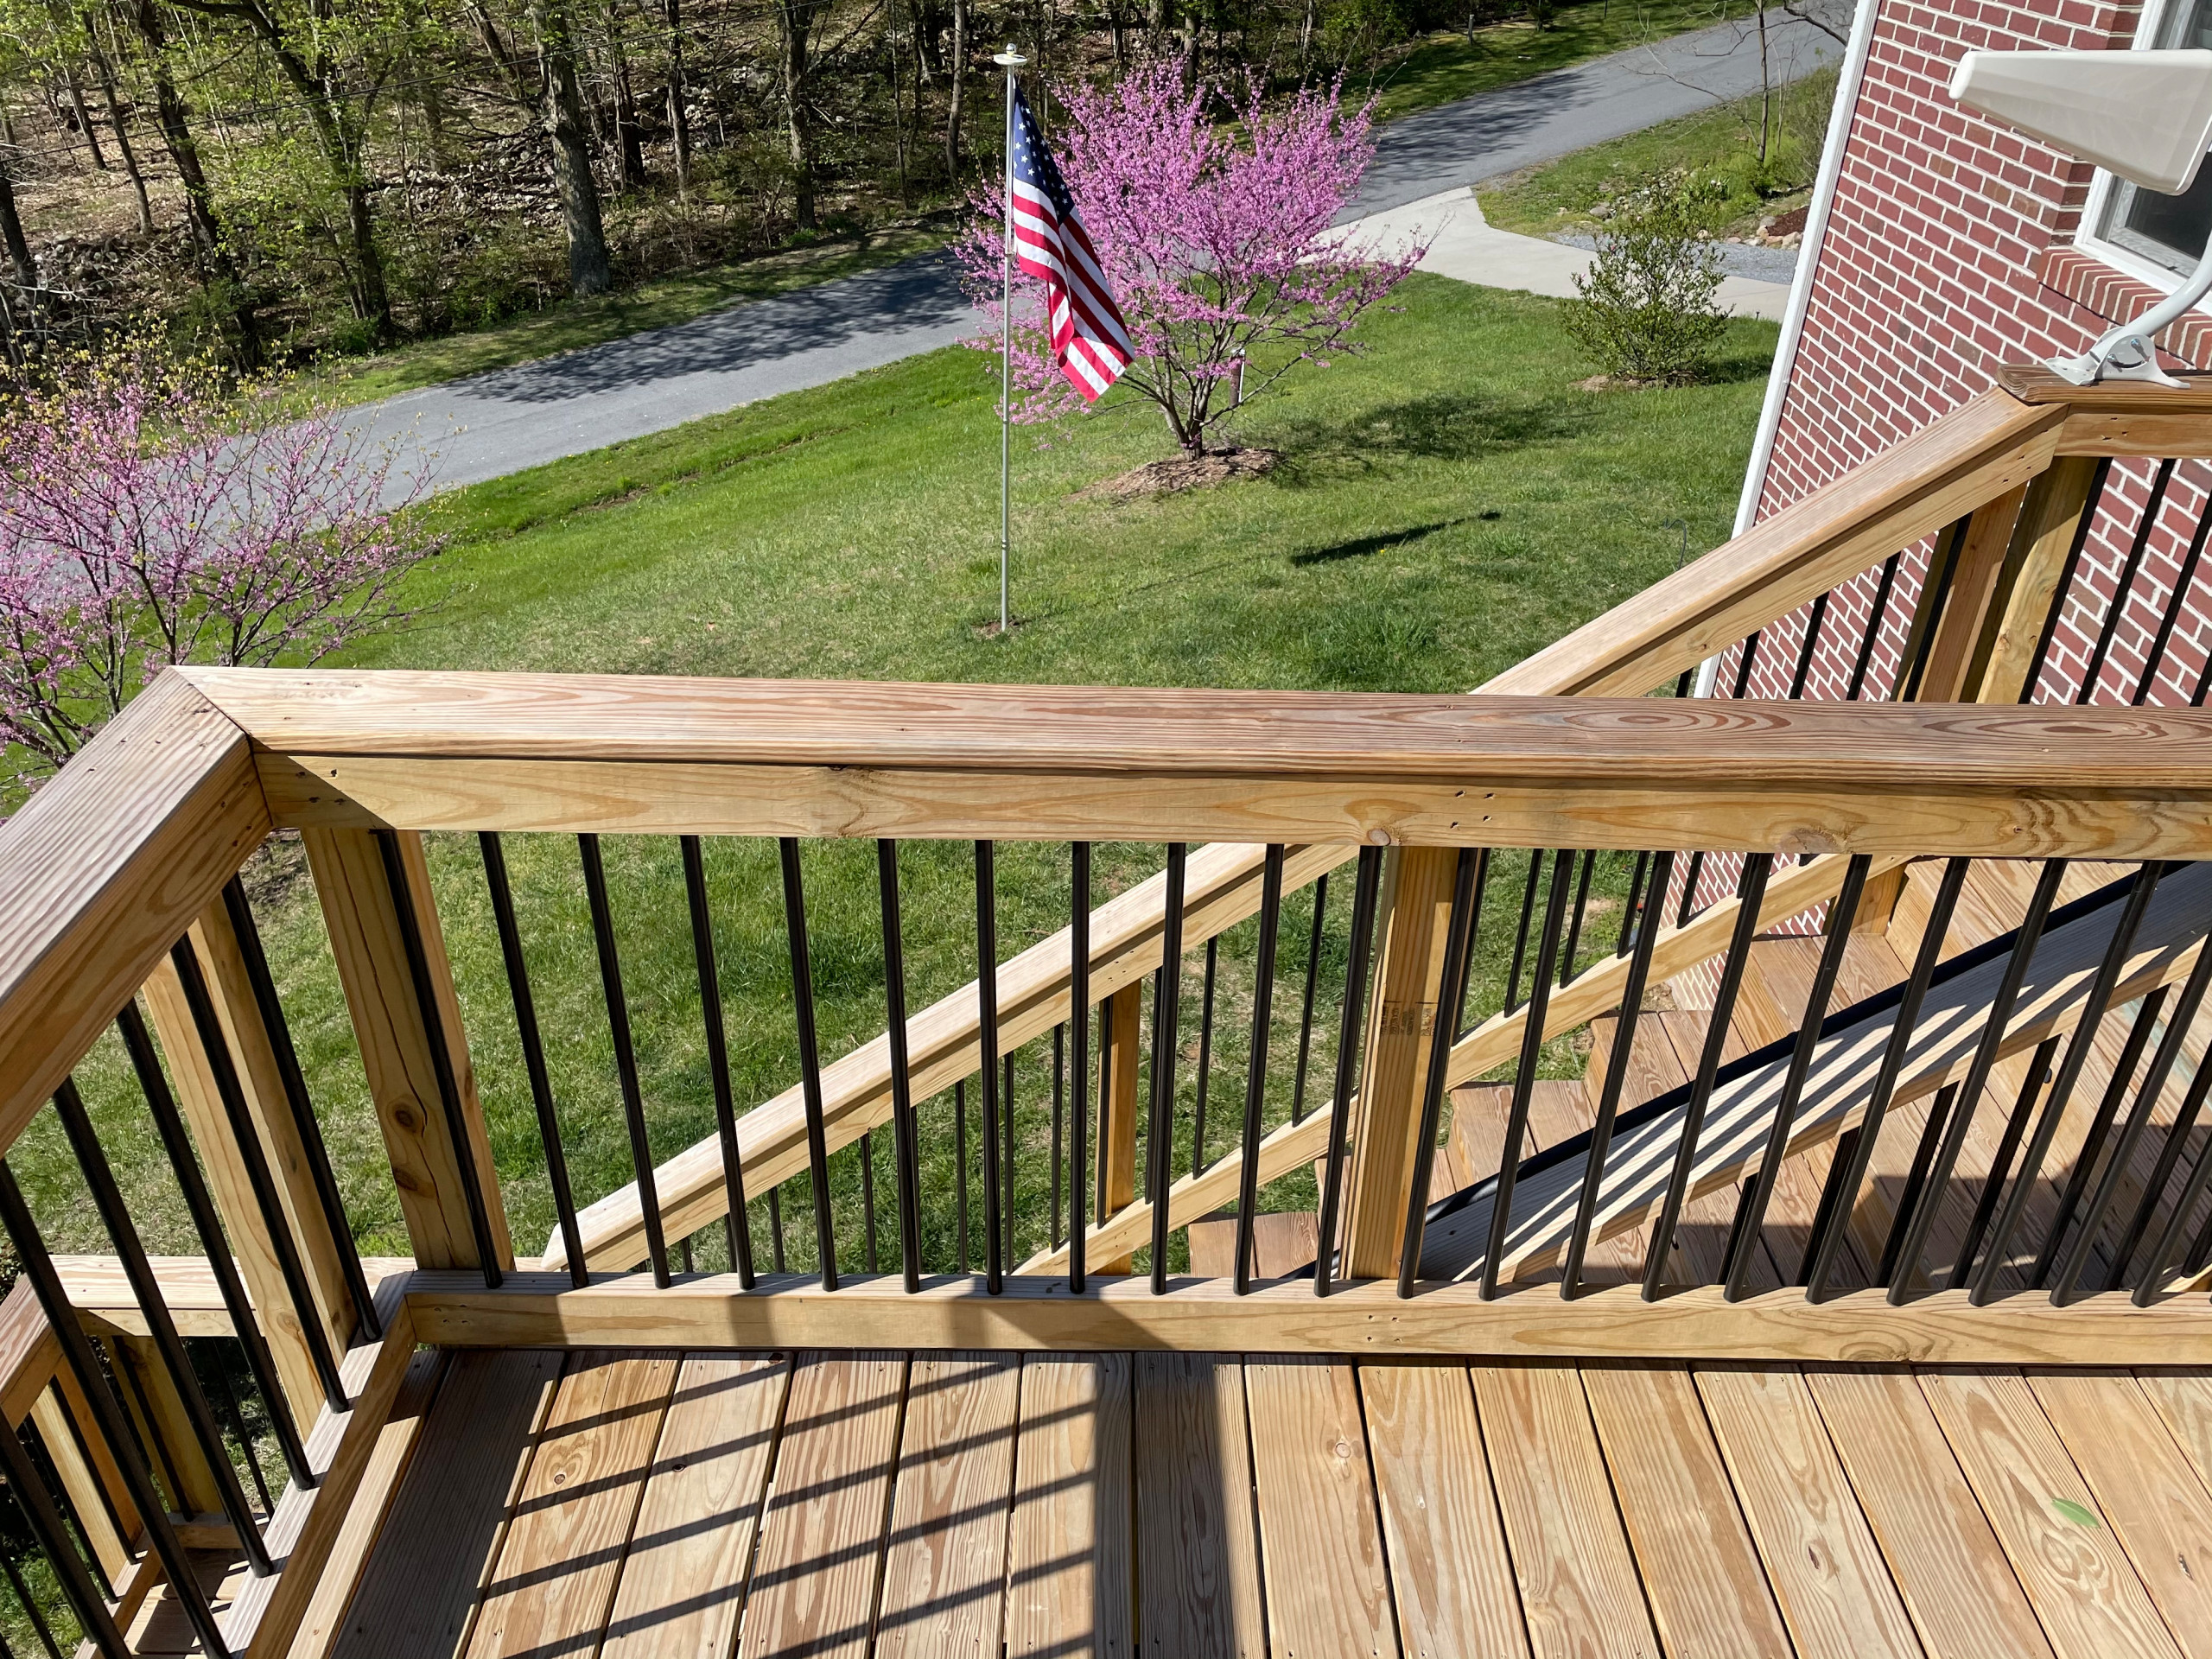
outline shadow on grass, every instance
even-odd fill
[[[1464,518],[1430,522],[1424,524],[1337,543],[1291,554],[1288,563],[1299,568],[1370,556],[1379,552],[1398,549],[1467,522]]]
[[[1269,437],[1284,455],[1275,476],[1294,486],[1338,476],[1346,469],[1366,469],[1392,460],[1412,459],[1467,461],[1536,445],[1569,441],[1583,435],[1597,419],[1586,401],[1565,395],[1531,398],[1503,398],[1474,391],[1441,394],[1370,410],[1349,421],[1332,423],[1308,420],[1288,423]]]

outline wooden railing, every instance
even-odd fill
[[[2212,716],[2190,709],[2019,707],[2016,700],[2094,499],[2096,456],[2206,454],[2212,398],[2125,388],[2082,395],[2021,377],[1517,668],[1473,698],[733,683],[580,677],[188,671],[166,673],[0,832],[0,1149],[48,1109],[60,1113],[116,1256],[48,1258],[10,1175],[0,1196],[27,1277],[0,1314],[0,1450],[92,1640],[114,1652],[134,1603],[201,1537],[226,1535],[268,1569],[223,1622],[182,1593],[208,1650],[279,1652],[298,1630],[415,1344],[1243,1347],[1246,1349],[2165,1362],[2206,1351],[2212,1319],[2164,1238],[2133,1287],[2048,1299],[1986,1294],[2009,1219],[1936,1291],[1908,1260],[1889,1283],[1826,1297],[1721,1281],[1536,1294],[1513,1273],[1640,1229],[1663,1238],[1668,1204],[1740,1180],[1752,1192],[1803,1145],[1872,1128],[1881,1108],[1957,1084],[1969,1098],[2006,1046],[2090,1038],[2116,997],[2163,991],[2195,1014],[2208,924],[2192,864],[2212,857]],[[977,842],[980,976],[824,1065],[804,1018],[798,1081],[752,1109],[725,1097],[726,1129],[581,1208],[567,1195],[556,1105],[531,1078],[563,1226],[540,1260],[517,1259],[425,835],[730,837],[784,847],[798,1014],[810,1005],[798,842],[874,839],[894,900],[900,842]],[[1704,1077],[1691,1101],[1607,1103],[1605,1130],[1680,1170],[1634,1198],[1600,1191],[1605,1143],[1541,1164],[1509,1141],[1497,1180],[1431,1214],[1428,1170],[1449,1090],[1505,1067],[1525,1094],[1551,1041],[1794,917],[1864,912],[1919,859],[2089,860],[2137,867],[2099,909],[2048,905],[1986,962],[1931,963],[1923,984],[2009,1000],[1990,1039],[1913,1048],[1910,1017],[1816,1007],[1802,1049]],[[411,1255],[363,1263],[238,872],[272,834],[300,832]],[[972,1079],[995,1170],[1004,1057],[1061,1040],[1070,1199],[1042,1239],[989,1230],[988,1280],[924,1258],[912,1224],[918,1103]],[[1916,702],[1669,701],[1644,695],[1949,529],[1904,631]],[[1291,1092],[1264,1014],[1246,1089],[1215,1109],[1243,1133],[1178,1178],[1181,1039],[1175,1025],[1183,956],[1205,951],[1243,995],[1274,983],[1276,956],[1307,963]],[[71,1077],[120,1015],[122,1040],[211,1257],[148,1260],[101,1188],[98,1141],[73,1118]],[[1075,889],[1060,930],[1002,953],[991,930],[990,848],[1028,841],[1068,848],[1131,841],[1191,850],[1115,897]],[[679,1273],[684,1241],[797,1182],[819,1193],[811,1274]],[[830,1210],[831,1177],[886,1128],[898,1142],[881,1199],[902,1271],[861,1274]],[[1316,1166],[1321,1255],[1312,1279],[1252,1283],[1252,1221],[1271,1187]],[[229,1413],[195,1374],[187,1341],[233,1344],[270,1424],[257,1452],[290,1479],[258,1503],[239,1487]],[[1523,851],[1530,859],[1512,983],[1499,1007],[1461,1019],[1486,880]],[[1237,1208],[1236,1272],[1214,1280],[1172,1273],[1170,1240],[1225,1203]],[[1577,950],[1593,858],[1635,860],[1618,939]],[[1285,899],[1331,879],[1336,908],[1294,941]],[[652,1143],[625,1033],[616,1042],[633,1147]],[[592,887],[608,1006],[623,995],[603,890]],[[1847,1038],[1869,1071],[1847,1088],[1820,1068]],[[712,980],[712,917],[693,892],[703,979]],[[1744,873],[1700,897],[1695,859]],[[1732,1139],[1705,1148],[1694,1119],[1710,1107]],[[1889,1082],[1872,1058],[1902,1029]],[[904,1010],[887,949],[886,1007]],[[1149,1052],[1136,1010],[1154,987]]]

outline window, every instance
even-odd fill
[[[2090,222],[2100,226],[2099,240],[2129,255],[2168,276],[2164,286],[2171,286],[2171,275],[2192,271],[2212,237],[2212,166],[2206,167],[2184,194],[2171,196],[2142,189],[2124,181],[2100,175],[2098,194],[2102,203],[2093,199]],[[2163,48],[2212,48],[2212,0],[2168,0],[2164,5],[2147,12],[2138,41]]]

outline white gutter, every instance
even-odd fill
[[[1853,29],[1843,60],[1800,252],[1732,534],[1738,537],[1751,528],[1765,487],[1777,430],[1802,334],[1813,282],[1820,264],[1853,120],[1867,61],[1881,0],[1858,0]],[[1694,696],[1711,696],[1719,662],[1718,654],[1700,665]]]

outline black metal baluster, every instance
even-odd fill
[[[1217,935],[1206,940],[1201,1006],[1201,1020],[1195,1083],[1195,1096],[1190,1168],[1193,1179],[1205,1168],[1205,1120],[1211,1058],[1218,938]]]
[[[194,1439],[213,1474],[223,1509],[237,1532],[252,1576],[267,1577],[274,1568],[207,1399],[73,1080],[64,1078],[52,1101],[100,1218],[115,1247],[124,1276],[146,1321],[149,1337],[178,1395]]]
[[[1694,851],[1686,868],[1683,893],[1676,917],[1675,925],[1678,929],[1688,925],[1695,912],[1695,896],[1701,876],[1705,855],[1703,849]]]
[[[1917,1204],[1909,1215],[1896,1271],[1888,1277],[1888,1298],[1892,1305],[1901,1305],[1911,1278],[1917,1270],[1927,1233],[1942,1201],[1977,1103],[1996,1059],[2013,1007],[2066,868],[2064,860],[2050,860],[2044,868],[2016,936],[2015,944],[1987,1012],[1984,1028],[1959,1096],[1959,1105],[1938,1148]]]
[[[1576,1214],[1567,1251],[1561,1287],[1562,1299],[1572,1299],[1580,1289],[1583,1268],[1594,1224],[1606,1160],[1630,1064],[1659,929],[1647,926],[1637,930],[1597,1107]],[[1651,893],[1662,898],[1672,875],[1674,854],[1669,850],[1650,855]],[[1639,855],[1639,882],[1645,855]]]
[[[232,1431],[238,1440],[264,1517],[273,1516],[274,1503],[261,1467],[258,1454],[230,1372],[226,1355],[219,1348],[211,1356],[221,1399]],[[64,1415],[78,1443],[79,1454],[89,1462],[89,1452],[73,1414]],[[104,1484],[99,1489],[104,1503],[109,1502]]]
[[[768,1194],[769,1217],[772,1243],[772,1266],[774,1272],[779,1274],[787,1272],[786,1245],[780,1202],[780,1185],[771,1185]]]
[[[1938,885],[1910,976],[1905,982],[1880,1065],[1871,1090],[1856,1142],[1847,1154],[1840,1145],[1834,1160],[1840,1174],[1831,1174],[1840,1200],[1823,1226],[1815,1226],[1802,1279],[1809,1301],[1821,1300],[1851,1217],[1851,1212],[1889,1107],[1972,860],[1964,857],[1949,859]],[[1838,925],[1849,928],[1852,918],[1838,915]],[[1926,1144],[1926,1156],[1933,1157],[1934,1141]],[[1878,1277],[1885,1283],[1889,1276],[1885,1268]]]
[[[1522,968],[1524,964],[1545,853],[1532,849],[1529,854],[1529,868],[1517,924],[1515,945],[1510,965],[1503,1009],[1510,1013],[1520,1006],[1519,985]]]
[[[687,1275],[696,1272],[692,1236],[686,1235],[678,1240],[678,1260],[682,1272]]]
[[[0,1471],[15,1494],[35,1541],[47,1555],[83,1632],[104,1659],[131,1659],[131,1652],[55,1509],[49,1491],[37,1475],[15,1428],[0,1417]],[[10,1585],[50,1651],[55,1653],[54,1640],[12,1559],[1,1554]],[[212,1652],[227,1652],[218,1640]]]
[[[1399,1299],[1409,1299],[1418,1281],[1430,1183],[1448,1077],[1455,1026],[1438,1021],[1433,1030],[1402,1241],[1397,1288]],[[1456,861],[1452,903],[1448,916],[1443,971],[1438,1004],[1440,1010],[1457,1007],[1462,1000],[1471,954],[1470,947],[1478,904],[1478,878],[1486,849],[1461,848]],[[1532,1000],[1540,1004],[1545,1001],[1540,988],[1532,991]],[[1532,1007],[1531,1020],[1541,1020],[1541,1012]]]
[[[1072,1030],[1071,1071],[1073,1085],[1071,1154],[1070,1186],[1069,1281],[1071,1292],[1080,1294],[1085,1286],[1089,1190],[1087,1163],[1091,1130],[1088,1097],[1090,1028],[1090,845],[1077,842],[1071,849],[1071,870],[1070,1010]]]
[[[1974,1262],[2037,1101],[2052,1077],[2050,1061],[2060,1040],[2053,1036],[2038,1045],[2025,1071],[2023,1083],[2000,1135],[1948,1278],[1947,1288],[1962,1288],[1972,1275]]]
[[[1490,1231],[1480,1277],[1479,1296],[1486,1300],[1497,1296],[1502,1258],[1510,1232],[1511,1205],[1545,1033],[1550,994],[1564,916],[1568,876],[1575,854],[1570,849],[1554,853],[1544,919],[1537,943],[1538,952],[1498,1172],[1496,1178]],[[1425,1189],[1415,1195],[1425,1200]]]
[[[2130,700],[2132,706],[2140,706],[2147,700],[2178,621],[2191,596],[2195,575],[2212,528],[2212,494],[2208,494],[2206,505],[2201,513],[2158,629],[2145,660],[2145,664]]]
[[[799,1052],[818,1262],[823,1289],[834,1292],[838,1287],[825,1122],[798,841],[785,836],[779,841],[779,856],[791,969],[795,1017]]]
[[[518,1034],[547,1165],[548,1177],[572,1282],[578,1289],[588,1285],[589,1274],[561,1138],[556,1108],[543,1052],[542,1039],[500,839],[497,832],[483,831],[479,839]]]
[[[912,1090],[904,971],[900,893],[896,841],[880,838],[877,843],[880,901],[886,978],[887,1030],[894,1132],[895,1171],[899,1214],[901,1266],[906,1291],[918,1292],[921,1269],[918,1125]]]
[[[1271,1029],[1272,1001],[1280,925],[1285,848],[1280,844],[1268,844],[1264,851],[1262,891],[1253,995],[1253,1014],[1243,1117],[1233,1285],[1236,1294],[1248,1294],[1251,1281],[1258,1183],[1258,1166]]]
[[[689,912],[725,1187],[724,1239],[741,1289],[752,1289],[755,1281],[741,1147],[738,1139],[734,1100],[729,1077],[726,1035],[716,949],[700,837],[680,837]]]
[[[2094,1044],[2094,1037],[2120,982],[2142,919],[2168,866],[2153,861],[2142,866],[2115,927],[2114,935],[2090,989],[2063,1061],[2023,1159],[2020,1175],[1999,1212],[1986,1255],[1973,1287],[1972,1304],[1983,1306],[1994,1294],[2005,1258],[2070,1098]],[[2094,1156],[2094,1148],[2083,1149],[2084,1160]],[[2058,1224],[2063,1226],[2065,1211],[2062,1210]]]
[[[433,1078],[470,1222],[471,1235],[486,1288],[498,1288],[503,1279],[500,1255],[478,1176],[474,1149],[411,891],[397,833],[389,830],[374,830],[433,1069]]]
[[[1161,966],[1157,976],[1154,1013],[1147,1178],[1152,1192],[1150,1281],[1154,1294],[1165,1293],[1167,1275],[1166,1253],[1170,1233],[1169,1197],[1173,1184],[1170,1154],[1173,1140],[1183,941],[1186,844],[1174,842],[1167,846]]]
[[[245,1173],[314,1368],[323,1389],[326,1402],[335,1413],[351,1409],[327,1332],[314,1299],[296,1237],[285,1216],[260,1134],[245,1101],[227,1041],[213,1004],[189,934],[172,949],[172,959]]]
[[[1787,701],[1800,701],[1814,659],[1831,595],[1824,591],[1814,600],[1808,619],[1803,640],[1795,669]]]
[[[1647,852],[1639,852],[1636,857],[1629,891],[1624,904],[1622,924],[1617,937],[1615,956],[1625,956],[1629,953],[1631,941],[1638,936],[1637,926],[1639,912],[1646,905],[1644,886],[1649,864],[1653,855]],[[1654,878],[1654,892],[1663,892],[1665,881]],[[1671,859],[1669,855],[1667,867],[1671,873]]]
[[[2018,702],[2024,706],[2034,702],[2052,642],[2075,582],[2083,550],[2103,499],[2112,463],[2110,456],[2099,459],[2086,499],[2086,505],[2075,528],[2068,557],[2048,611]]]
[[[967,1118],[965,1079],[955,1083],[956,1206],[957,1236],[957,1271],[964,1275],[971,1272]]]
[[[117,1024],[223,1301],[241,1344],[293,1483],[306,1491],[318,1484],[261,1327],[254,1313],[178,1108],[155,1052],[153,1042],[134,1001],[124,1005]]]
[[[308,1168],[364,1340],[380,1341],[382,1333],[345,1208],[257,926],[242,882],[234,875],[224,888],[224,902]]]
[[[2155,1214],[2159,1201],[2186,1147],[2209,1092],[2212,1092],[2212,1063],[2198,1065],[2162,1145],[2152,1174],[2144,1185],[2139,1202],[2113,1258],[2106,1288],[2118,1288],[2126,1282],[2126,1273]]]
[[[1971,521],[1971,513],[1955,522],[1938,545],[1936,562],[1927,580],[1932,591],[1923,603],[1927,624],[1909,639],[1910,660],[1903,664],[1891,700],[1903,702],[1916,701],[1944,613]]]
[[[2078,706],[2090,702],[2107,662],[2114,636],[2128,602],[2177,464],[2173,458],[2162,459],[2093,648],[2075,702]]]
[[[2147,1306],[2159,1289],[2189,1217],[2201,1200],[2208,1181],[2212,1179],[2212,1146],[2208,1146],[2197,1159],[2157,1241],[2131,1297],[2135,1306]],[[2199,1077],[2212,1079],[2212,1063],[2201,1069]],[[2145,1205],[2156,1204],[2157,1190],[2145,1193]],[[2190,1250],[2192,1259],[2202,1253],[2202,1239]]]
[[[1052,1035],[1052,1139],[1050,1246],[1057,1249],[1064,1239],[1061,1225],[1065,1116],[1065,1024],[1055,1025]]]
[[[63,1659],[48,1623],[22,1576],[19,1567],[12,1555],[0,1552],[0,1565],[18,1602],[33,1628],[49,1659]],[[112,1651],[95,1639],[94,1643],[104,1654]],[[39,1535],[35,1529],[32,1534],[35,1539]]]
[[[2105,1166],[2104,1173],[2052,1293],[2054,1305],[2063,1305],[2078,1284],[2120,1186],[2132,1166],[2134,1155],[2212,982],[2212,950],[2201,950],[2136,1096],[2136,1103]],[[2212,1066],[2201,1066],[2185,1094],[2188,1115],[2193,1120],[2206,1087],[2212,1087]],[[2152,1205],[2171,1172],[2168,1149],[2162,1147],[2153,1179],[2145,1189],[2145,1205]],[[2114,1255],[2110,1283],[2118,1283],[2141,1230],[2131,1226],[2126,1251]]]
[[[1762,640],[1762,631],[1754,631],[1744,640],[1738,671],[1731,695],[1733,699],[1741,700],[1745,696]]]
[[[1847,1191],[1845,1185],[1861,1137],[1861,1129],[1854,1126],[1839,1132],[1808,1233],[1808,1248],[1800,1260],[1798,1274],[1794,1282],[1800,1287],[1809,1286],[1814,1249],[1826,1236],[1849,1198],[1855,1197],[1855,1188]]]
[[[650,1267],[656,1287],[664,1288],[672,1282],[656,1178],[601,855],[596,835],[586,833],[577,836],[593,931],[646,1241]]]
[[[1959,1084],[1948,1083],[1939,1089],[1933,1099],[1899,1198],[1876,1274],[1877,1283],[1887,1288],[1900,1282],[1898,1270],[1911,1217],[1927,1186],[1929,1177],[1959,1096]]]
[[[859,1141],[861,1170],[865,1238],[864,1252],[867,1269],[871,1274],[879,1272],[878,1232],[875,1206],[871,1132],[863,1130]]]
[[[1891,554],[1884,565],[1845,696],[1847,702],[1859,699],[1885,620],[1903,555],[1902,550]]]
[[[88,1468],[93,1465],[92,1451],[82,1428],[57,1380],[48,1382],[47,1391],[57,1408],[80,1461]],[[102,1510],[117,1539],[129,1540],[133,1534],[125,1527],[105,1480],[96,1480],[92,1484]],[[256,1467],[256,1485],[261,1491],[264,1512],[270,1506],[266,1490],[258,1475],[257,1460],[252,1458],[249,1443],[249,1465]],[[233,1395],[232,1408],[234,1416],[238,1415]]]
[[[1002,1290],[1003,1272],[1001,1206],[999,1065],[995,856],[994,843],[980,839],[975,842],[976,933],[982,1131],[987,1289],[995,1295]]]
[[[1006,1268],[1011,1272],[1019,1262],[1015,1240],[1017,1208],[1016,1181],[1018,1161],[1016,1156],[1016,1122],[1014,1093],[1014,1054],[1008,1053],[1001,1057],[1002,1177],[1004,1186],[1002,1210],[1003,1246]]]
[[[1856,916],[1872,860],[1864,854],[1851,856],[1841,887],[1831,909],[1831,930],[1823,948],[1808,996],[1804,1014],[1770,1128],[1766,1146],[1756,1178],[1744,1188],[1733,1228],[1724,1281],[1726,1300],[1739,1300],[1747,1293],[1749,1275],[1781,1165],[1789,1154],[1789,1136],[1851,938],[1850,920]]]
[[[134,1454],[123,1408],[109,1389],[7,1160],[0,1158],[0,1217],[83,1396],[89,1403],[172,1590],[210,1659],[228,1659],[229,1649],[147,1467]],[[0,1437],[0,1450],[14,1452],[7,1473],[20,1491],[44,1487],[33,1478],[17,1438],[10,1432]],[[105,1611],[81,1608],[78,1611],[88,1631]],[[60,1552],[48,1548],[59,1570],[64,1554],[75,1560],[74,1549],[65,1545]]]
[[[1705,1115],[1712,1096],[1733,1010],[1757,932],[1773,855],[1758,853],[1745,857],[1739,910],[1718,988],[1700,1062],[1685,1107],[1681,1136],[1660,1214],[1651,1233],[1642,1285],[1642,1295],[1646,1301],[1656,1300],[1662,1287],[1668,1255],[1686,1198]]]
[[[1596,855],[1595,849],[1587,849],[1582,854],[1566,940],[1559,963],[1557,983],[1563,988],[1575,977],[1574,965],[1585,919]]]
[[[1452,1043],[1456,1044],[1467,1032],[1466,1006],[1473,976],[1473,966],[1487,893],[1487,885],[1491,866],[1491,849],[1485,848],[1478,849],[1470,924],[1465,938],[1463,959],[1458,969],[1459,995],[1452,1008],[1448,1031]],[[1440,1004],[1439,1020],[1442,1019],[1444,1009]]]
[[[1312,916],[1294,1081],[1291,1122],[1294,1123],[1302,1122],[1312,1042],[1313,1015],[1329,876],[1325,871],[1314,881]]]
[[[2073,1159],[2069,1180],[2062,1194],[2056,1218],[2031,1271],[2031,1284],[2037,1288],[2044,1287],[2061,1250],[2082,1197],[2097,1165],[2148,1040],[2164,1010],[2171,986],[2159,986],[2141,999],[2121,1053],[2114,1065],[2089,1130]],[[2123,1150],[2132,1154],[2134,1141],[2133,1120],[2124,1128],[2115,1157]],[[2101,1210],[2083,1219],[2083,1236],[2090,1236],[2101,1220]],[[2107,1176],[2120,1166],[2107,1163]],[[2199,951],[2200,964],[2207,953]],[[2101,1194],[2107,1183],[2100,1182]]]
[[[1326,1296],[1332,1285],[1337,1248],[1343,1166],[1354,1090],[1358,1076],[1362,1029],[1366,1010],[1369,964],[1383,861],[1382,849],[1368,845],[1361,849],[1356,878],[1346,976],[1341,1011],[1328,1144],[1321,1192],[1315,1279],[1316,1297]]]

